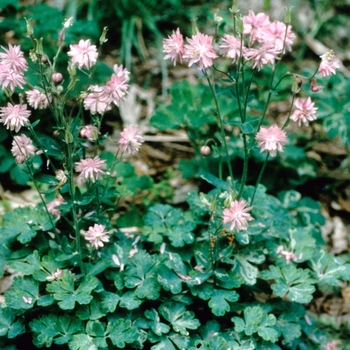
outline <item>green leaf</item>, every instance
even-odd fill
[[[231,191],[231,185],[226,181],[221,180],[215,176],[210,173],[206,172],[202,171],[204,172],[200,172],[199,176],[213,186],[224,191]]]
[[[314,258],[310,262],[311,268],[313,269],[315,277],[319,282],[325,283],[332,286],[338,287],[342,280],[350,280],[350,264],[345,263],[345,262],[342,258],[333,256],[326,251],[322,249],[315,253]]]
[[[141,305],[143,301],[137,297],[135,291],[128,291],[121,296],[120,301],[120,307],[127,308],[125,309],[131,310],[136,309]]]
[[[281,268],[271,265],[269,270],[265,270],[260,273],[262,277],[268,280],[273,279],[275,282],[271,286],[276,295],[282,297],[286,296],[289,300],[294,301],[300,303],[307,303],[311,301],[313,296],[312,295],[315,291],[314,283],[317,281],[310,277],[310,270],[306,269],[297,269],[294,265],[290,264],[284,266]]]
[[[186,329],[196,329],[201,325],[198,319],[194,318],[194,312],[187,311],[184,305],[178,303],[172,302],[168,302],[163,304],[159,308],[159,312],[166,320],[170,322],[175,332],[178,332],[183,335],[188,335],[189,333]]]
[[[100,300],[94,299],[93,299],[90,304],[86,305],[82,305],[77,308],[76,315],[82,320],[97,320],[101,318],[107,314],[101,310],[101,304]]]
[[[3,233],[1,239],[12,241],[15,237],[20,243],[25,244],[31,241],[36,235],[38,231],[47,231],[53,228],[52,223],[49,216],[46,211],[32,206],[23,207],[15,208],[13,211],[6,213],[3,219]]]
[[[278,334],[276,330],[272,327],[276,325],[276,317],[270,313],[269,315],[259,306],[252,307],[246,307],[244,310],[244,320],[239,317],[234,317],[230,320],[235,323],[235,332],[244,332],[248,337],[256,333],[262,338],[267,341],[276,342],[278,338]]]
[[[54,281],[48,284],[46,288],[48,292],[53,293],[54,298],[59,301],[58,304],[60,308],[64,310],[73,309],[76,302],[80,304],[89,304],[92,299],[91,292],[98,286],[98,281],[96,277],[89,275],[85,276],[81,282],[77,289],[75,289],[74,284],[74,277],[69,271],[65,270],[60,280]]]
[[[17,312],[12,309],[8,308],[0,308],[0,337],[6,336],[10,339],[15,338],[19,335],[25,332],[25,327],[23,323],[23,320],[20,319],[15,321],[17,314]]]
[[[151,324],[151,328],[154,333],[159,336],[162,336],[163,333],[167,333],[170,331],[170,327],[167,325],[161,322],[160,323],[160,318],[158,312],[154,309],[150,309],[152,310],[146,310],[145,313],[146,318],[151,319],[149,320],[154,321]]]
[[[103,292],[102,295],[102,301],[101,305],[102,309],[108,312],[114,312],[119,302],[120,298],[120,296],[114,293],[108,292]]]
[[[164,264],[161,264],[158,270],[158,274],[157,279],[159,283],[166,291],[170,290],[173,294],[177,294],[181,292],[182,290],[182,284],[183,282],[181,278],[176,274],[168,267]]]
[[[143,251],[140,251],[134,255],[130,261],[125,272],[124,281],[127,288],[136,288],[135,292],[138,298],[142,299],[146,298],[150,300],[154,300],[159,298],[159,292],[161,288],[157,280],[157,266],[158,262],[155,257],[150,255]]]
[[[228,301],[232,302],[236,302],[239,298],[239,294],[234,291],[222,290],[214,289],[210,300],[208,304],[209,306],[212,310],[213,314],[217,316],[221,316],[225,315],[225,313],[230,311],[230,305]]]
[[[35,319],[29,323],[29,325],[35,337],[33,338],[34,343],[38,348],[43,346],[50,347],[53,341],[56,344],[66,344],[72,339],[74,334],[82,331],[83,326],[80,320],[67,315],[63,315],[59,316],[51,314],[45,315],[38,319]]]
[[[11,308],[16,309],[28,309],[32,308],[39,297],[39,287],[38,282],[29,277],[15,276],[10,289],[5,292],[6,305]]]
[[[117,321],[109,322],[108,323],[106,331],[106,335],[110,338],[113,344],[118,348],[124,348],[126,343],[130,344],[137,340],[138,336],[138,331],[136,327],[132,324],[130,320],[118,319]]]
[[[69,348],[72,350],[98,350],[98,347],[94,342],[92,337],[86,334],[80,334],[72,336],[74,337],[69,342]]]

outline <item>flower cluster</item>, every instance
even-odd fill
[[[243,30],[242,37],[237,37],[227,34],[223,36],[219,44],[219,54],[225,57],[232,59],[233,64],[237,62],[242,58],[245,61],[252,61],[253,68],[262,69],[265,64],[273,64],[286,51],[290,51],[295,35],[292,31],[291,27],[282,22],[278,21],[271,22],[267,14],[261,13],[256,14],[250,10],[248,15],[243,17]],[[165,59],[171,59],[175,66],[178,59],[181,62],[185,61],[191,67],[195,62],[201,70],[213,65],[213,60],[219,56],[215,51],[213,45],[213,37],[198,33],[187,39],[188,44],[184,44],[183,36],[178,28],[168,38],[163,41],[163,50],[166,54]]]
[[[27,62],[22,51],[21,50],[19,45],[14,45],[14,47],[10,43],[8,49],[1,47],[5,51],[0,53],[0,84],[3,89],[7,89],[13,93],[16,87],[22,88],[25,83],[24,77],[24,73],[27,69]]]
[[[125,99],[129,85],[127,84],[130,79],[128,70],[123,68],[123,66],[118,66],[117,64],[113,66],[113,73],[105,86],[92,85],[88,89],[88,93],[84,100],[84,108],[90,111],[92,115],[98,114],[103,115],[106,111],[110,110],[113,104],[119,107],[120,101]]]

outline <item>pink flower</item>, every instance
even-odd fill
[[[278,50],[275,47],[273,42],[266,42],[259,48],[258,49],[252,48],[247,49],[245,53],[245,58],[248,60],[252,59],[253,61],[253,69],[256,68],[260,71],[263,66],[267,64],[274,64],[276,59],[280,59],[278,57],[278,55],[282,52]]]
[[[99,158],[99,156],[95,156],[97,157],[83,159],[79,162],[76,163],[75,170],[77,172],[81,172],[80,177],[84,182],[88,180],[89,178],[93,183],[96,180],[100,179],[105,172],[103,170],[107,169],[106,168],[106,161]]]
[[[244,24],[243,34],[250,34],[249,45],[250,43],[250,45],[256,41],[262,42],[264,37],[265,32],[268,28],[270,24],[269,18],[267,14],[262,13],[258,13],[257,15],[251,10],[250,10],[248,15],[243,17],[243,26]]]
[[[1,48],[6,52],[0,52],[0,56],[1,62],[9,67],[9,69],[21,74],[27,69],[27,62],[22,51],[20,50],[20,46],[18,45],[12,46],[10,43],[8,50],[3,47]]]
[[[248,213],[253,207],[246,207],[247,204],[245,200],[235,200],[230,204],[230,208],[223,209],[223,224],[230,224],[230,231],[235,229],[239,231],[242,230],[247,230],[248,225],[248,221],[254,220],[252,216]]]
[[[139,133],[139,128],[135,126],[131,126],[124,128],[124,130],[120,133],[121,137],[118,143],[119,146],[122,151],[122,152],[126,152],[129,154],[134,154],[138,152],[141,145],[144,141],[141,135],[137,134]]]
[[[17,164],[21,164],[36,153],[36,148],[33,144],[32,140],[29,138],[24,134],[23,134],[19,136],[14,136],[14,139],[12,143],[12,147],[11,151],[16,160]]]
[[[320,64],[318,69],[319,73],[323,76],[326,76],[331,75],[336,73],[336,69],[340,67],[339,62],[337,62],[333,50],[332,50],[321,56],[320,57],[322,60]]]
[[[6,127],[8,129],[12,131],[18,132],[22,126],[26,125],[28,123],[28,119],[31,113],[27,110],[27,106],[25,104],[23,105],[13,105],[10,103],[8,103],[7,107],[4,107],[0,108],[0,118],[1,116],[0,122],[2,122]]]
[[[255,138],[258,142],[258,146],[261,148],[260,152],[266,151],[270,153],[268,154],[273,157],[276,156],[277,150],[283,153],[283,146],[287,141],[286,133],[280,128],[276,125],[272,125],[270,128],[261,127]]]
[[[49,102],[51,102],[51,96],[49,95],[48,97],[37,89],[33,89],[26,92],[28,104],[33,108],[36,109],[44,109],[48,107]]]
[[[88,88],[89,93],[84,100],[84,106],[85,110],[90,110],[91,114],[93,115],[98,114],[102,115],[103,114],[107,111],[111,109],[110,102],[109,93],[106,91],[106,87],[102,87],[95,85],[93,85]]]
[[[240,40],[231,35],[225,34],[221,40],[220,44],[219,45],[220,50],[220,54],[226,57],[233,59],[233,63],[237,62],[241,56],[245,53],[246,49],[243,45]]]
[[[90,242],[96,249],[103,247],[105,242],[109,242],[109,239],[110,231],[106,231],[106,227],[103,225],[95,224],[94,226],[90,226],[87,231],[82,231],[82,233],[86,240]]]
[[[117,106],[119,106],[120,101],[125,99],[129,85],[127,84],[130,79],[129,76],[130,72],[126,69],[124,69],[122,65],[119,66],[114,64],[113,68],[114,72],[109,80],[106,85],[106,94],[108,94],[111,103],[113,103]]]
[[[299,123],[298,124],[300,127],[303,122],[306,126],[310,123],[308,122],[316,119],[316,112],[318,108],[314,107],[314,103],[312,102],[310,97],[309,97],[305,100],[303,100],[299,98],[296,99],[294,105],[297,109],[293,112],[290,118],[292,120]]]
[[[173,30],[173,34],[166,39],[163,40],[163,50],[166,54],[167,55],[163,58],[165,59],[169,59],[170,58],[173,62],[174,66],[176,66],[176,62],[178,58],[181,63],[182,63],[183,59],[184,49],[184,43],[182,34],[180,32],[179,27],[176,32],[174,31]]]
[[[198,34],[192,36],[192,39],[186,38],[189,44],[185,45],[185,49],[183,59],[189,60],[189,67],[195,63],[202,69],[212,66],[214,59],[218,57],[213,48],[212,41],[214,37],[206,35],[200,33],[196,33]]]
[[[317,92],[323,89],[325,87],[320,85],[319,87],[317,84],[316,78],[314,78],[316,77],[312,78],[311,85],[311,91],[313,92]]]
[[[267,29],[264,33],[264,40],[267,41],[273,41],[276,49],[281,51],[285,49],[288,51],[292,51],[291,46],[296,36],[295,35],[291,30],[291,26],[289,25],[288,24],[287,34],[286,31],[286,24],[282,22],[278,21],[273,21],[267,28]]]
[[[5,64],[4,63],[0,63],[0,84],[3,90],[4,89],[8,89],[13,92],[14,92],[15,88],[18,87],[23,88],[23,84],[25,84],[23,73],[15,71]]]
[[[95,45],[91,45],[90,39],[86,40],[80,40],[78,44],[70,45],[70,51],[67,52],[68,56],[72,57],[72,63],[78,67],[80,69],[84,67],[88,68],[89,69],[94,65],[96,64],[98,55],[97,50]]]
[[[83,138],[85,138],[92,142],[95,142],[98,138],[98,136],[100,133],[97,127],[92,125],[85,125],[87,126],[83,126],[80,130],[80,136]]]
[[[65,204],[64,200],[62,196],[58,196],[60,197],[56,198],[50,202],[46,205],[48,211],[58,220],[60,219],[61,214],[61,210],[57,209],[57,207],[63,204]]]

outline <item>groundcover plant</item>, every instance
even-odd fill
[[[1,270],[12,274],[13,282],[5,292],[0,311],[0,345],[3,350],[38,348],[83,350],[124,348],[181,349],[315,349],[336,347],[333,337],[318,326],[306,307],[315,294],[327,287],[337,288],[339,284],[350,279],[350,264],[327,253],[319,228],[325,222],[318,203],[293,191],[281,191],[277,197],[270,195],[260,183],[263,175],[268,176],[269,159],[279,157],[290,140],[287,124],[307,125],[317,118],[317,108],[311,98],[301,93],[301,85],[309,84],[312,91],[318,91],[317,77],[335,74],[339,65],[333,52],[325,52],[313,74],[309,76],[286,72],[281,76],[278,71],[283,56],[292,50],[294,36],[288,9],[284,22],[273,20],[263,13],[241,15],[235,3],[231,9],[232,22],[226,34],[212,36],[199,32],[194,24],[193,37],[184,39],[179,28],[163,41],[165,58],[176,64],[196,66],[204,81],[208,100],[197,101],[189,88],[184,95],[179,89],[171,106],[163,106],[162,112],[155,115],[152,122],[161,128],[184,127],[192,136],[208,122],[218,126],[211,139],[199,145],[202,156],[216,156],[218,168],[212,172],[203,168],[198,176],[211,186],[206,193],[189,192],[186,206],[178,207],[168,204],[150,203],[138,230],[127,232],[118,228],[115,215],[123,198],[134,198],[139,178],[124,159],[137,153],[145,140],[136,125],[125,126],[117,141],[118,153],[102,151],[107,136],[101,130],[105,113],[120,105],[128,92],[130,74],[123,66],[116,64],[106,82],[96,84],[96,67],[101,47],[109,37],[106,27],[97,46],[86,37],[65,48],[65,34],[74,23],[68,18],[58,35],[57,52],[52,58],[46,54],[43,40],[35,37],[31,20],[27,19],[27,34],[34,46],[26,58],[19,45],[2,46],[0,56],[0,84],[9,101],[0,110],[1,122],[12,135],[12,155],[33,183],[41,200],[40,205],[18,208],[4,215],[0,232]],[[289,92],[289,110],[283,122],[269,124],[268,106],[281,87]],[[270,73],[263,108],[259,107],[251,92],[259,88],[255,78],[267,69]],[[254,186],[247,185],[250,157],[254,154],[263,161]],[[238,142],[244,161],[238,178],[232,166],[231,157]],[[67,71],[57,71],[57,60],[62,54],[69,58]],[[55,136],[49,137],[36,131],[43,123]],[[25,80],[29,71],[38,78],[35,85]],[[46,110],[45,119],[35,117],[37,110]],[[220,27],[221,18],[216,14],[215,23]],[[82,87],[80,76],[85,76],[86,85]],[[140,215],[136,206],[134,216]]]

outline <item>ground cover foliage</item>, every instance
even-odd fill
[[[65,9],[67,16],[48,4],[35,5],[12,1],[0,1],[6,51],[8,41],[22,45],[28,64],[25,89],[4,87],[1,91],[2,105],[25,103],[25,91],[37,87],[47,100],[47,109],[31,107],[31,115],[19,131],[33,138],[35,152],[13,154],[14,136],[19,136],[16,123],[7,122],[2,111],[0,172],[15,185],[30,185],[38,190],[41,203],[6,211],[0,221],[0,265],[4,277],[12,281],[4,293],[0,311],[0,348],[6,350],[37,348],[68,349],[113,349],[117,348],[190,349],[347,349],[349,322],[346,317],[340,322],[330,316],[318,317],[313,301],[329,295],[339,296],[347,288],[350,277],[349,256],[330,254],[321,229],[327,221],[321,211],[320,197],[305,189],[320,175],[321,161],[315,156],[313,145],[337,140],[343,149],[336,172],[346,175],[321,184],[332,196],[347,185],[349,124],[346,93],[349,80],[345,75],[317,76],[317,84],[325,87],[320,91],[310,91],[310,78],[319,66],[321,53],[308,64],[293,64],[294,60],[308,59],[308,50],[286,53],[288,59],[255,69],[241,57],[235,67],[230,60],[218,59],[213,72],[199,59],[191,68],[196,76],[196,83],[180,80],[170,83],[167,104],[161,98],[150,121],[150,133],[185,131],[194,150],[194,157],[180,161],[177,170],[170,170],[159,180],[139,172],[129,160],[137,156],[143,140],[137,129],[126,127],[115,142],[119,148],[115,153],[105,147],[108,136],[104,119],[119,118],[117,107],[123,102],[131,76],[123,67],[136,71],[135,62],[147,60],[147,45],[153,45],[155,56],[164,58],[169,49],[161,44],[178,26],[190,38],[193,34],[189,18],[198,15],[197,25],[201,32],[219,37],[228,32],[239,33],[239,15],[248,15],[248,11],[236,14],[235,3],[206,5],[195,2],[152,3],[135,2],[135,11],[130,11],[129,2],[112,2],[114,14],[104,8],[98,13],[94,9],[100,2],[72,2]],[[280,139],[283,151],[274,156],[272,149],[257,147],[255,140],[258,130],[274,124],[286,127],[287,136]],[[291,118],[295,99],[311,97],[318,109],[317,120],[300,128]],[[172,200],[174,194],[168,179],[178,175],[197,183],[202,190],[189,192],[185,202],[177,206]],[[337,11],[333,4],[309,2],[318,24],[312,35],[315,40],[325,31],[338,25],[335,19],[320,18],[322,10]],[[90,39],[98,48],[99,59],[94,62],[93,52],[81,65],[67,54],[82,39]],[[121,19],[118,55],[106,55],[112,48],[111,35],[115,18]],[[107,85],[119,93],[100,104],[88,104],[88,98],[95,98]],[[166,83],[170,68],[162,61],[157,79]],[[246,208],[232,214],[228,211],[243,203]],[[331,158],[321,163],[329,170]],[[294,11],[288,12],[294,28]],[[288,73],[297,69],[301,77]],[[264,1],[265,11],[272,5]],[[42,21],[47,15],[54,21]]]

